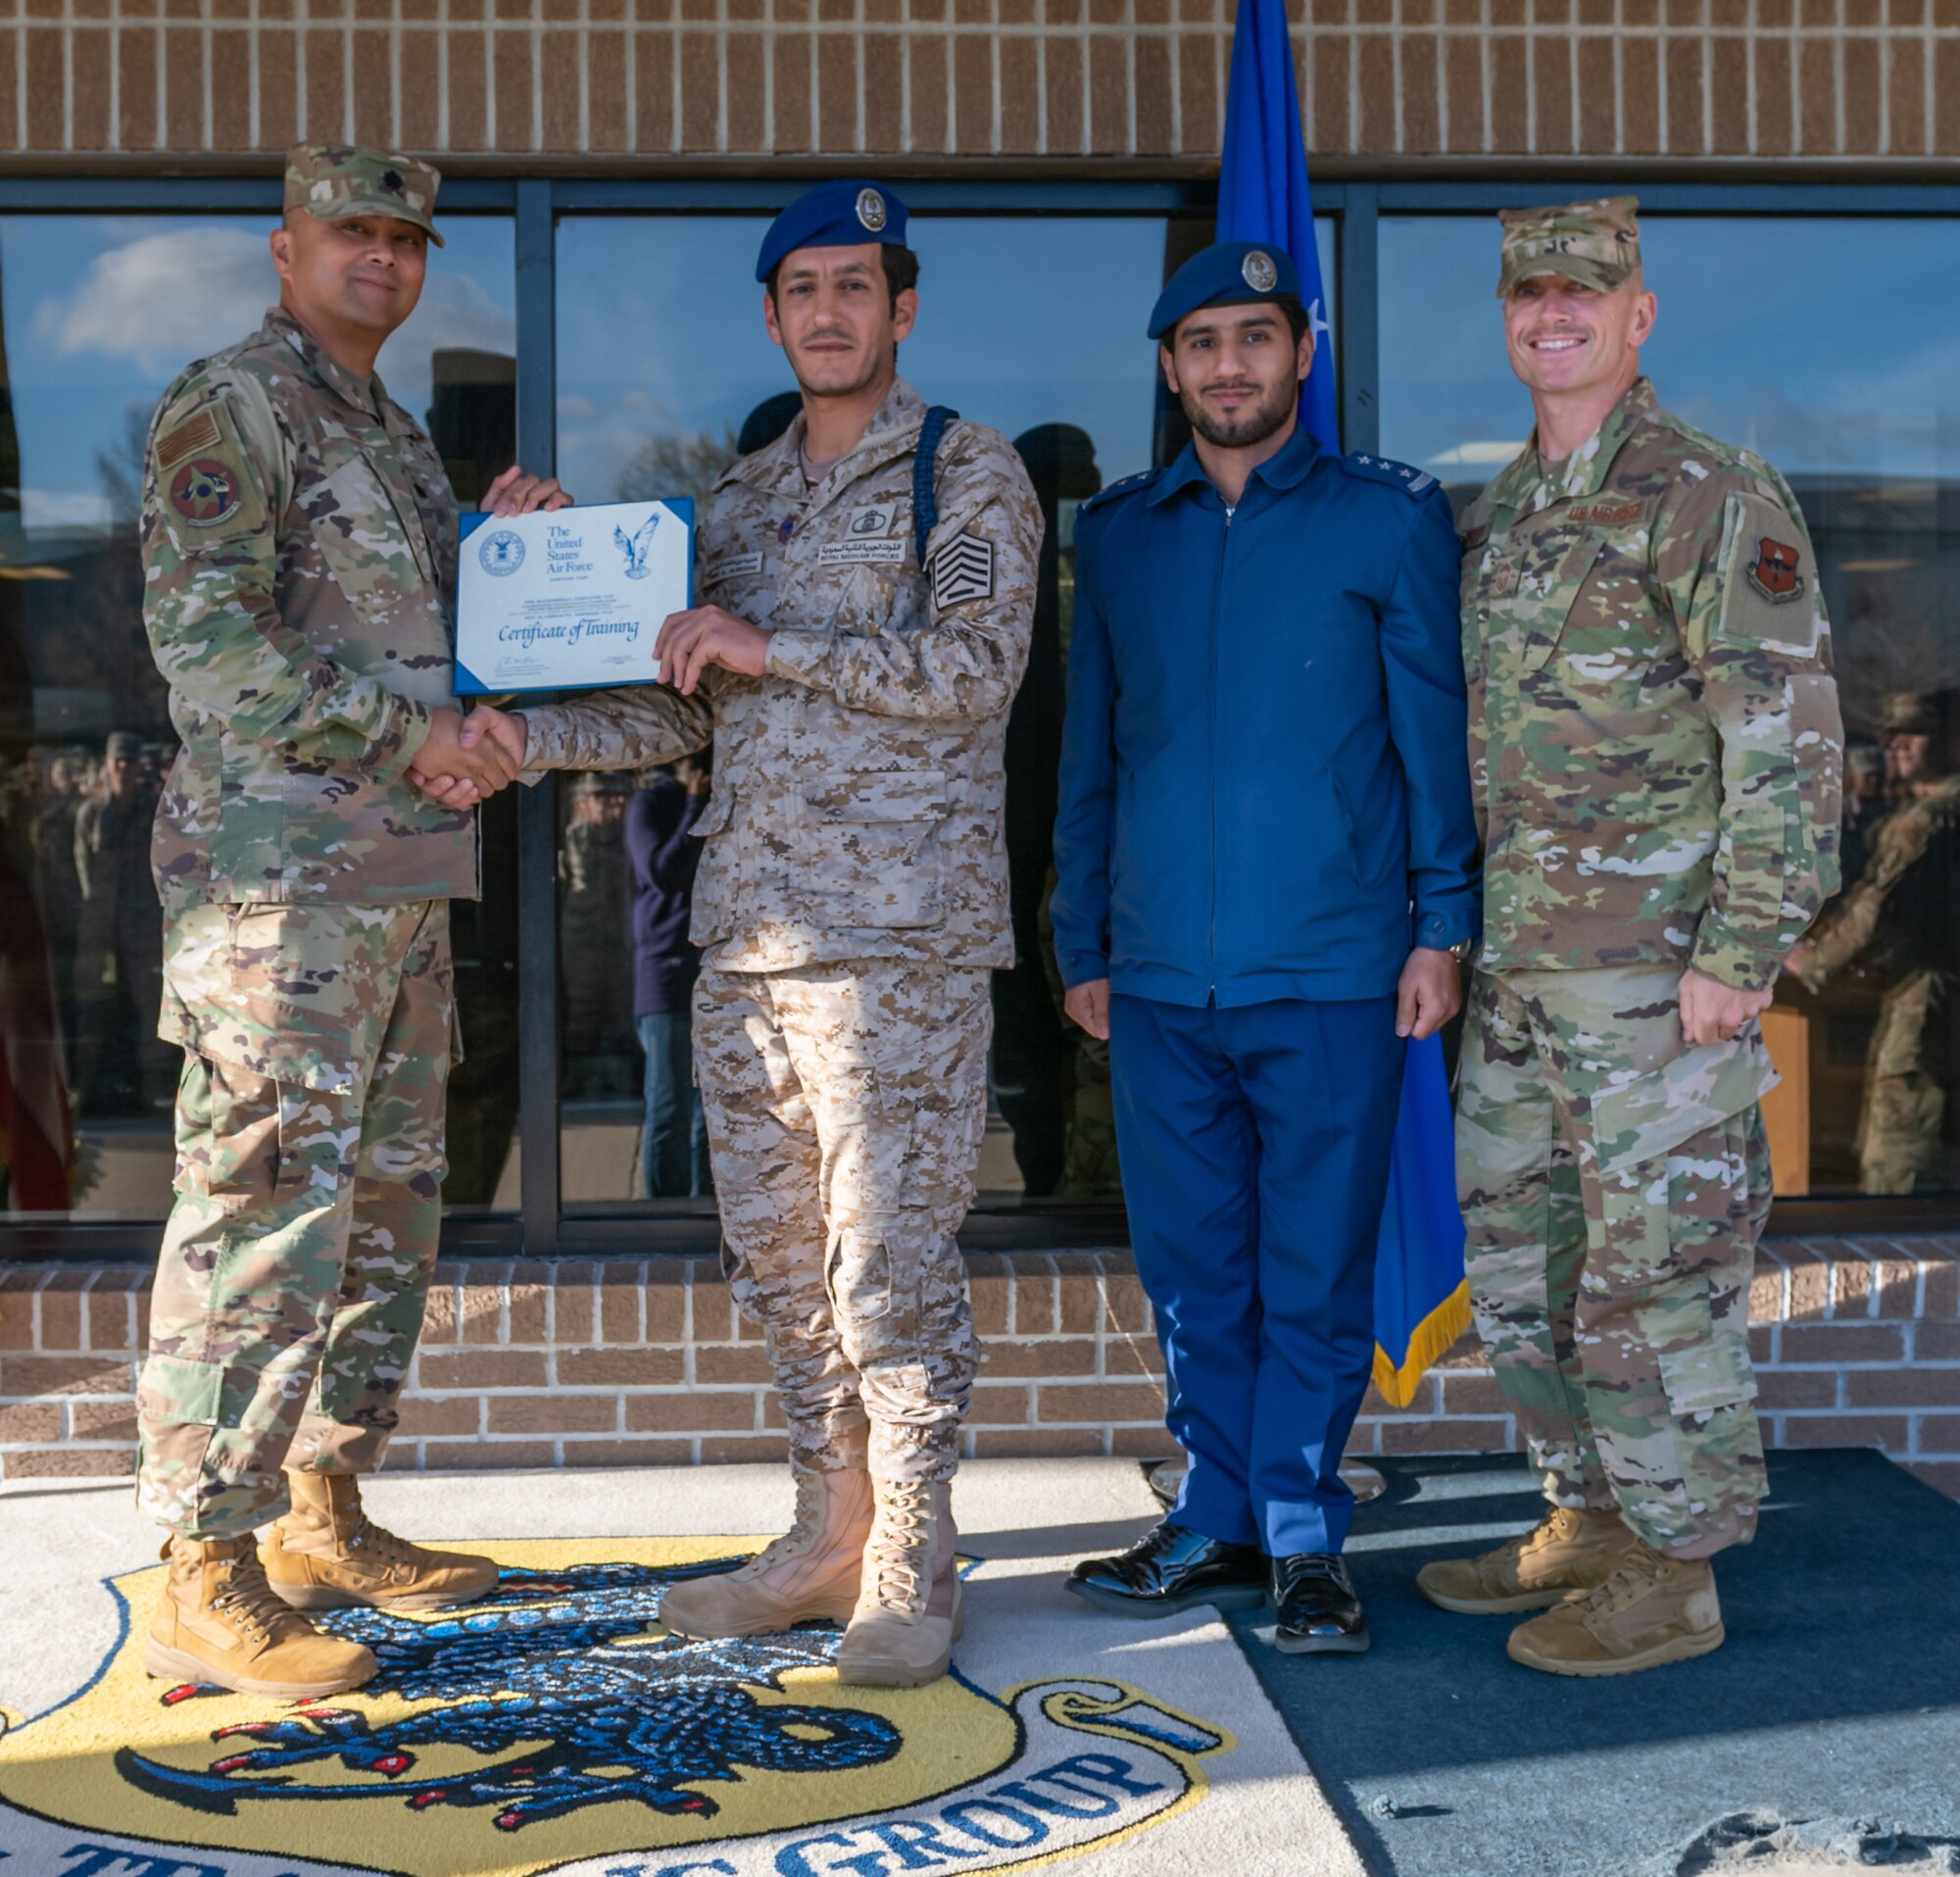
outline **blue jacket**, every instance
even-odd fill
[[[1355,1000],[1394,992],[1411,944],[1445,947],[1475,936],[1480,895],[1458,621],[1458,548],[1448,503],[1433,477],[1374,457],[1326,457],[1302,429],[1254,472],[1231,515],[1189,445],[1171,467],[1114,484],[1078,513],[1076,587],[1052,910],[1060,973],[1068,986],[1107,975],[1114,990],[1176,1004],[1235,1006],[1279,999]]]

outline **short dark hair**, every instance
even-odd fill
[[[1272,303],[1280,309],[1289,327],[1295,349],[1309,330],[1309,320],[1306,310],[1298,299],[1288,296],[1276,296]],[[1166,351],[1173,351],[1177,325],[1160,335],[1159,344]],[[1184,323],[1181,319],[1176,325]]]
[[[895,312],[897,300],[902,293],[915,288],[919,274],[919,263],[917,255],[907,247],[892,243],[880,243],[879,254],[883,272],[886,280],[891,307]],[[781,262],[770,271],[766,283],[766,290],[772,303],[776,302]]]

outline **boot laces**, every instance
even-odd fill
[[[250,1642],[268,1644],[292,1625],[295,1613],[272,1591],[255,1553],[246,1549],[228,1560],[221,1587],[212,1599],[210,1608],[222,1613]]]
[[[414,1545],[375,1523],[364,1509],[356,1526],[345,1542],[346,1552],[363,1554],[378,1566],[385,1568],[398,1564],[417,1565],[425,1560],[426,1555]]]
[[[1579,1600],[1579,1606],[1589,1611],[1611,1614],[1623,1609],[1642,1599],[1671,1572],[1671,1560],[1658,1552],[1642,1551],[1633,1554],[1599,1584]]]
[[[791,1527],[729,1576],[732,1580],[751,1581],[776,1565],[788,1562],[801,1556],[812,1546],[822,1522],[826,1487],[820,1474],[799,1470],[795,1474],[797,1491],[796,1507]]]
[[[924,1482],[880,1483],[875,1525],[865,1557],[874,1567],[877,1600],[887,1607],[909,1613],[924,1603],[932,1537],[926,1526],[932,1489]]]

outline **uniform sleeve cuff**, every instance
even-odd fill
[[[526,786],[534,786],[548,773],[561,766],[564,751],[565,729],[562,713],[552,706],[541,706],[520,712],[524,720],[526,736],[524,766],[516,778]]]
[[[1447,950],[1470,941],[1476,936],[1474,921],[1464,914],[1451,915],[1441,913],[1418,914],[1415,922],[1414,943],[1418,948]]]
[[[1698,932],[1690,966],[1698,973],[1729,988],[1755,992],[1772,988],[1777,981],[1784,948],[1769,949],[1742,939],[1726,929],[1716,918],[1705,918]]]
[[[432,715],[428,708],[418,701],[396,695],[382,733],[370,747],[370,760],[364,766],[374,780],[383,784],[392,784],[404,775],[429,734],[432,724]]]
[[[837,642],[832,633],[789,629],[774,631],[770,636],[765,667],[769,674],[813,688],[825,688],[829,663]]]
[[[1109,974],[1108,960],[1106,954],[1076,952],[1057,956],[1057,966],[1065,990],[1071,990],[1082,984],[1107,978]]]

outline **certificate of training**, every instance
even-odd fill
[[[654,645],[663,618],[691,604],[693,503],[684,498],[499,517],[480,513],[463,516],[456,616],[456,690],[463,695],[600,687],[656,681]]]

